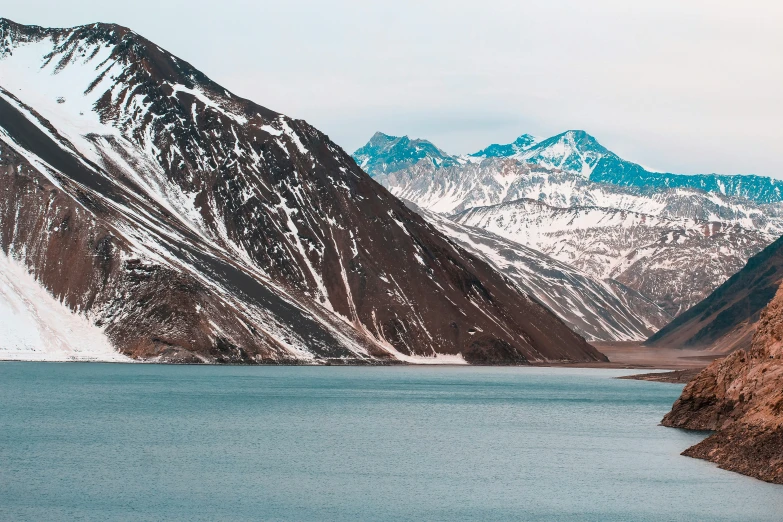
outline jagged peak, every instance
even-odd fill
[[[599,150],[602,152],[610,152],[599,143],[595,137],[583,130],[576,129],[574,130],[569,130],[542,141],[538,145],[542,145],[566,140],[572,143],[581,149],[588,149]]]
[[[387,151],[397,147],[406,148],[424,149],[438,156],[445,157],[450,156],[445,152],[436,146],[429,140],[416,138],[412,139],[407,135],[399,136],[395,136],[376,131],[367,143],[355,152],[356,155],[372,151]]]
[[[359,165],[371,175],[386,174],[402,169],[409,165],[423,161],[430,161],[436,168],[457,164],[457,159],[440,149],[431,142],[424,139],[412,139],[407,136],[393,136],[380,132],[376,132],[365,145],[354,152],[353,157]]]
[[[383,140],[391,140],[400,139],[398,138],[400,137],[387,134],[384,133],[380,131],[376,131],[370,139],[370,142],[374,141]]]
[[[527,144],[532,143],[538,141],[538,138],[530,134],[526,133],[521,135],[515,139],[514,144]]]

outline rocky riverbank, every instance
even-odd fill
[[[703,441],[685,451],[684,455],[711,461],[725,469],[745,474],[769,482],[783,484],[783,290],[778,290],[776,296],[763,312],[749,350],[741,350],[714,362],[691,380],[662,422],[666,426],[696,430],[711,430],[715,432]]]

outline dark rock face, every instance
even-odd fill
[[[662,422],[666,426],[698,430],[712,430],[716,433],[685,451],[684,455],[705,459],[717,463],[720,467],[771,482],[783,484],[783,291],[779,291],[763,312],[750,349],[737,351],[725,358],[715,361],[689,383]]]
[[[762,310],[772,301],[783,278],[783,239],[782,237],[748,260],[746,265],[702,301],[682,314],[654,335],[649,338],[645,344],[655,346],[698,348],[708,348],[724,351],[747,347],[752,339]]]
[[[499,273],[453,244],[366,175],[345,152],[304,121],[293,120],[229,93],[191,66],[124,27],[98,24],[70,29],[42,29],[0,20],[0,72],[7,63],[33,70],[25,78],[0,74],[0,157],[2,161],[2,245],[5,252],[23,261],[41,283],[71,308],[101,324],[116,347],[132,357],[158,360],[254,363],[331,360],[367,362],[461,354],[465,361],[484,364],[517,364],[549,360],[598,360],[604,357],[541,305],[507,284]],[[56,106],[39,89],[67,89],[57,94]]]

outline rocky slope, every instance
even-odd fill
[[[561,262],[542,253],[491,233],[483,229],[461,225],[439,214],[410,205],[445,235],[504,274],[525,293],[532,295],[561,318],[577,332],[592,341],[628,341],[644,339],[670,321],[672,317],[643,295],[615,281],[605,281],[597,280],[567,264]]]
[[[516,364],[550,360],[592,360],[604,358],[553,314],[509,284],[494,269],[454,245],[362,172],[348,155],[313,127],[232,95],[190,65],[126,28],[101,23],[64,30],[24,26],[2,19],[0,23],[0,243],[6,255],[26,268],[58,301],[98,326],[118,351],[138,359],[200,362],[437,361]]]
[[[725,358],[715,361],[690,382],[663,421],[666,426],[698,430],[714,430],[713,434],[700,443],[685,451],[683,455],[710,460],[723,468],[755,477],[765,481],[783,484],[783,290],[779,290],[762,314],[749,350],[739,350]]]
[[[706,298],[679,316],[669,324],[647,340],[646,345],[662,347],[711,349],[720,352],[726,352],[749,346],[756,329],[762,310],[767,306],[775,295],[783,277],[783,238],[780,238],[759,253],[752,257],[742,269],[733,275]]]
[[[737,225],[686,219],[675,220],[612,208],[572,206],[567,208],[553,207],[534,200],[519,200],[501,205],[473,208],[454,216],[454,220],[465,225],[482,228],[511,240],[531,247],[573,266],[599,280],[613,279],[650,298],[673,317],[701,301],[728,277],[740,269],[748,258],[774,239],[770,234],[745,229]]]

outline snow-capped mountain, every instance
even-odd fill
[[[511,240],[531,247],[577,268],[598,279],[613,279],[650,298],[674,317],[697,303],[745,264],[746,260],[775,239],[773,235],[761,231],[744,229],[740,225],[689,219],[674,220],[615,208],[591,207],[553,207],[536,200],[522,199],[500,205],[472,208],[454,216],[454,220],[465,225],[482,228]]]
[[[686,188],[626,187],[593,182],[577,174],[554,169],[547,169],[510,158],[489,158],[480,161],[440,168],[426,162],[419,162],[393,173],[377,175],[375,179],[388,188],[392,193],[421,207],[441,213],[452,214],[474,207],[492,205],[523,199],[534,199],[552,206],[595,206],[633,211],[673,219],[690,219],[725,222],[778,235],[783,233],[783,203],[761,205],[747,200]]]
[[[533,361],[603,359],[600,354],[547,309],[524,294],[491,267],[460,249],[362,172],[346,153],[315,128],[233,95],[187,63],[126,28],[101,23],[64,30],[22,26],[0,18],[0,244],[10,263],[21,264],[67,311],[88,319],[119,352],[137,359],[204,362],[379,361],[522,363]]]
[[[606,156],[614,156],[611,152],[599,144],[595,138],[583,131],[569,131],[533,144],[529,147],[512,155],[513,158],[549,169],[557,169],[579,174],[588,179],[596,167]]]
[[[505,157],[541,167],[546,170],[556,169],[581,176],[591,181],[624,187],[666,189],[692,189],[729,197],[746,199],[758,204],[777,203],[783,201],[783,181],[755,175],[730,175],[708,174],[689,175],[654,172],[620,157],[600,144],[594,137],[582,130],[570,130],[555,136],[541,140],[525,133],[511,144],[502,145],[494,144],[476,153],[464,156],[450,156],[425,140],[415,140],[428,143],[439,155],[428,161],[438,167],[446,167],[465,164],[482,158]],[[353,155],[371,176],[377,176],[402,169],[406,161],[409,168],[414,166],[421,158],[417,157],[397,155],[393,171],[375,167],[373,150],[364,147]],[[401,139],[387,136],[387,140]]]
[[[614,280],[602,281],[542,253],[479,228],[464,226],[442,215],[409,204],[445,235],[507,276],[525,293],[532,295],[560,317],[576,331],[591,341],[623,341],[642,340],[668,323],[672,317],[643,295]]]
[[[390,136],[377,131],[367,144],[355,152],[353,156],[359,166],[367,172],[387,174],[405,168],[410,165],[421,162],[438,167],[456,165],[458,160],[442,151],[426,140],[416,139],[412,140],[406,136],[400,137]]]
[[[698,302],[783,232],[783,202],[765,203],[722,194],[732,187],[750,191],[754,177],[737,176],[732,183],[721,185],[725,190],[708,191],[687,187],[688,183],[668,183],[671,187],[638,183],[615,184],[595,181],[610,163],[632,165],[601,146],[593,137],[581,131],[570,131],[545,140],[522,138],[513,144],[490,146],[495,153],[454,158],[453,164],[445,167],[428,161],[413,161],[391,173],[376,173],[374,177],[392,193],[425,209],[455,217],[460,223],[483,228],[575,266],[598,280],[612,278],[645,295],[674,316]]]
[[[479,158],[500,157],[511,157],[526,150],[541,140],[529,134],[523,134],[510,144],[501,145],[499,144],[493,144],[469,156]]]

